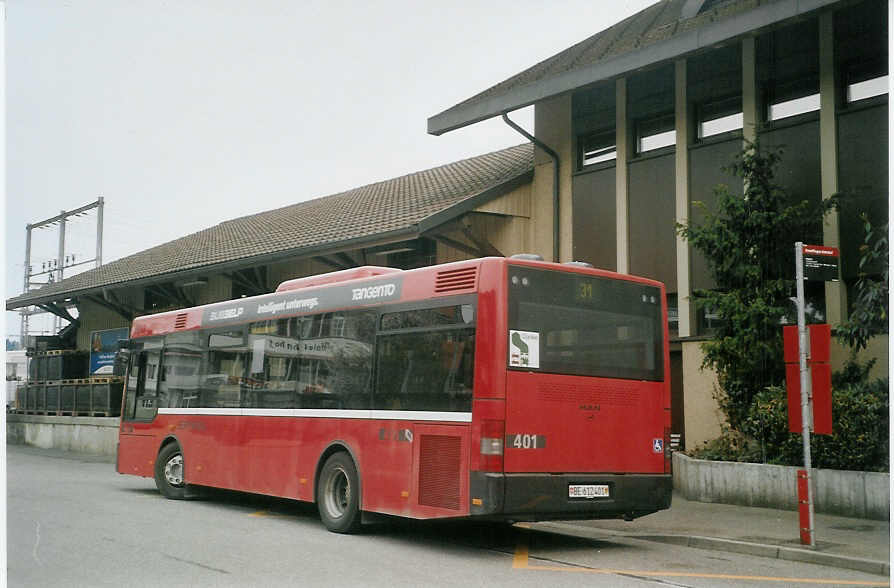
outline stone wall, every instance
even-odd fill
[[[52,448],[79,453],[115,456],[117,446],[119,421],[118,417],[70,417],[6,414],[6,438],[8,444],[19,445],[28,445],[44,448]]]
[[[796,478],[798,467],[699,460],[690,458],[681,453],[675,453],[673,460],[674,487],[687,500],[792,510],[797,510]],[[843,516],[883,520],[889,520],[890,497],[889,474],[885,473],[830,470],[814,469],[814,503],[816,512]]]

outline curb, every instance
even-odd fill
[[[592,539],[604,539],[606,535],[664,543],[687,547],[719,551],[806,563],[846,569],[890,577],[890,563],[795,548],[709,537],[666,534],[633,534],[601,529],[597,530],[570,524],[569,523],[531,523],[530,529]]]

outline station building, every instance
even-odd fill
[[[516,109],[534,105],[536,123],[521,145],[332,195],[226,222],[7,300],[8,311],[34,305],[72,321],[61,334],[75,348],[89,350],[91,332],[127,326],[139,315],[270,292],[287,279],[368,264],[408,268],[482,256],[538,253],[547,260],[588,262],[598,267],[655,278],[667,284],[672,344],[673,432],[683,434],[687,448],[717,436],[723,419],[715,401],[714,375],[701,369],[700,343],[711,335],[712,315],[694,308],[692,290],[713,287],[705,261],[676,235],[675,224],[700,217],[699,201],[710,207],[717,183],[742,191],[723,170],[748,141],[785,148],[778,177],[794,199],[816,201],[840,193],[848,194],[842,211],[829,216],[818,239],[842,250],[841,281],[812,286],[811,299],[833,325],[848,315],[848,297],[857,278],[862,212],[879,225],[888,219],[888,12],[881,0],[664,0],[428,119],[428,132],[438,135],[496,116],[507,116]],[[869,352],[880,359],[877,369],[887,371],[887,336],[874,341]]]
[[[859,248],[863,241],[862,212],[877,226],[888,221],[888,13],[885,1],[781,0],[664,0],[428,119],[428,132],[437,135],[534,105],[535,170],[532,185],[538,252],[562,261],[582,260],[603,268],[660,279],[667,285],[671,313],[674,431],[686,433],[688,448],[717,435],[722,420],[713,401],[715,385],[711,373],[699,370],[702,359],[699,342],[711,335],[712,313],[697,310],[690,297],[693,290],[713,287],[705,260],[675,233],[675,223],[697,222],[714,201],[713,187],[722,182],[741,194],[743,184],[723,171],[749,141],[765,148],[784,147],[778,178],[793,200],[817,202],[838,193],[845,195],[841,212],[828,215],[817,244],[841,248],[841,281],[808,284],[808,299],[833,326],[845,319],[859,271]],[[879,358],[879,371],[887,373],[887,339],[874,340],[870,353]],[[847,352],[838,348],[838,362]]]

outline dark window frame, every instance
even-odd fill
[[[523,313],[520,307],[526,305],[534,307],[539,306],[553,310],[553,315],[557,317],[560,311],[572,314],[589,310],[599,313],[621,316],[635,316],[650,322],[652,349],[650,358],[654,365],[649,367],[589,364],[584,368],[579,357],[574,356],[570,359],[552,360],[553,366],[541,347],[540,367],[536,369],[537,373],[549,373],[587,377],[658,381],[664,381],[664,336],[665,322],[660,297],[661,288],[648,284],[585,274],[564,274],[556,271],[510,266],[509,289],[507,316],[509,330],[527,331],[535,321],[533,312]],[[526,288],[512,285],[512,275],[527,275],[537,278],[542,275],[551,278],[550,283],[555,284],[557,279],[572,281],[578,280],[574,286],[575,292],[579,286],[589,284],[590,288],[580,291],[590,293],[587,302],[571,304],[569,299],[556,299],[556,288],[549,296],[545,290],[532,290],[529,296],[513,295],[513,288]],[[653,310],[657,315],[623,313],[616,308],[595,305],[602,296],[614,301],[632,300],[640,295],[650,296],[656,306]],[[548,342],[548,337],[554,333],[558,336],[574,329],[556,328],[552,331],[536,330]],[[631,297],[636,290],[635,298],[612,298],[613,290],[626,290],[620,293]],[[509,371],[532,371],[529,367],[509,365]],[[593,287],[601,284],[608,287],[600,289]],[[562,327],[555,322],[552,327]]]
[[[820,97],[819,77],[814,75],[772,82],[765,93],[765,104],[763,116],[766,125],[775,125],[792,120],[798,120],[805,117],[817,116],[821,107],[819,103]],[[772,112],[774,107],[815,97],[817,101],[817,107],[806,110],[801,110],[793,114],[788,114],[774,118]]]
[[[697,142],[713,141],[719,138],[726,138],[742,134],[744,124],[736,128],[717,132],[707,135],[702,135],[702,125],[717,120],[736,115],[744,115],[742,94],[740,93],[700,102],[695,105],[695,131],[694,135]]]
[[[454,296],[438,300],[427,300],[391,305],[380,308],[377,323],[376,342],[374,348],[374,362],[371,406],[373,410],[400,410],[430,412],[471,412],[474,393],[474,379],[478,315],[478,304],[477,295],[468,295]],[[467,366],[471,376],[466,399],[447,398],[451,403],[451,407],[424,407],[411,404],[398,407],[387,405],[388,401],[393,401],[397,395],[393,391],[387,394],[381,388],[382,363],[385,346],[383,339],[402,337],[416,337],[428,335],[462,333],[471,334],[471,366]],[[434,326],[395,328],[383,328],[383,319],[385,315],[420,310],[443,308],[453,306],[460,307],[464,305],[472,306],[472,320],[468,323],[458,323]],[[439,397],[439,394],[432,394],[431,397]]]
[[[887,101],[889,91],[862,98],[850,100],[850,89],[852,85],[888,77],[889,73],[886,60],[880,57],[872,60],[853,60],[840,66],[839,87],[839,102],[843,108],[852,108],[869,104],[873,104]],[[889,89],[891,83],[887,83],[885,88]]]
[[[159,358],[158,364],[155,366],[157,375],[163,368],[164,338],[159,336],[136,339],[131,345],[131,352],[127,378],[125,406],[122,420],[129,422],[151,422],[156,418],[158,407],[157,403],[158,391],[153,395],[147,397],[145,387],[148,368],[147,353],[157,353]],[[139,408],[137,404],[138,400],[145,397],[154,398],[152,407],[143,406],[144,409],[152,409],[138,417]],[[139,371],[134,375],[135,365]]]
[[[665,111],[665,112],[638,119],[633,122],[633,139],[635,155],[643,157],[668,152],[676,148],[678,140],[676,133],[676,116],[674,111]],[[642,141],[650,138],[664,134],[674,132],[674,139],[673,143],[647,149],[643,149]]]
[[[617,160],[617,132],[615,127],[611,127],[577,136],[577,143],[578,147],[577,152],[577,170],[592,169],[597,166],[605,166],[614,165]],[[587,162],[588,142],[592,140],[596,141],[597,145],[594,149],[598,152],[605,152],[595,156],[600,157],[604,155],[613,154],[613,156],[608,158],[597,161]]]
[[[428,304],[410,308],[403,305],[396,309],[389,308],[380,312],[377,323],[377,334],[389,334],[395,332],[437,331],[446,329],[467,328],[474,326],[477,321],[477,308],[473,301],[467,303],[445,304],[432,305]],[[461,315],[463,306],[471,307],[472,317],[471,321],[411,326],[386,326],[386,320],[393,316],[420,311],[456,308]]]
[[[203,357],[202,367],[200,371],[200,398],[198,408],[245,408],[246,390],[250,376],[251,351],[248,340],[249,323],[241,324],[202,330],[202,339],[205,351]],[[241,375],[217,373],[212,374],[210,369],[211,365],[211,354],[216,352],[220,353],[240,346],[222,346],[212,347],[211,340],[212,336],[224,334],[229,335],[240,331],[242,340],[241,346],[245,349]],[[219,405],[211,406],[206,401],[206,388],[210,382],[209,378],[213,375],[218,376],[223,375],[227,376],[227,382],[219,382],[218,385],[239,385],[239,391],[238,401],[234,407],[223,407]],[[235,383],[228,382],[230,378],[238,378]],[[218,388],[217,393],[221,393]]]
[[[464,370],[468,377],[467,398],[460,400],[464,404],[460,408],[438,409],[459,412],[470,412],[473,393],[475,350],[475,337],[477,333],[478,306],[477,295],[473,294],[372,307],[339,310],[275,319],[275,322],[294,321],[296,331],[300,330],[301,319],[312,318],[313,325],[322,324],[326,316],[341,317],[350,322],[353,316],[363,314],[368,322],[362,341],[353,332],[348,336],[339,337],[324,333],[306,338],[298,331],[290,336],[298,342],[321,338],[345,338],[364,342],[370,345],[366,388],[358,394],[331,394],[329,399],[339,405],[312,406],[300,405],[302,365],[297,365],[290,381],[294,380],[296,390],[288,406],[259,406],[254,393],[264,390],[254,390],[252,377],[253,349],[251,334],[264,335],[256,325],[271,322],[262,320],[196,331],[201,357],[198,374],[198,397],[190,408],[228,408],[220,405],[215,395],[215,402],[209,402],[211,387],[208,377],[212,373],[211,354],[232,349],[242,354],[241,375],[226,373],[227,381],[217,381],[218,385],[239,386],[239,397],[232,408],[319,408],[372,410],[379,382],[380,338],[394,336],[423,336],[427,334],[467,332],[470,336],[470,347],[462,351],[461,362],[467,357],[471,362]],[[420,310],[452,307],[457,307],[457,322],[450,324],[390,329],[382,328],[384,315]],[[149,351],[158,355],[157,370],[159,379],[165,370],[165,355],[169,349],[165,339],[171,335],[180,336],[179,332],[166,335],[135,340],[128,377],[133,373],[134,367],[147,352],[144,347],[147,342],[154,345]],[[142,370],[136,377],[143,378],[137,391],[128,386],[128,405],[125,409],[124,421],[151,422],[157,413],[160,389],[155,392],[156,403],[151,417],[134,418],[135,402],[141,397],[148,367],[143,359]],[[240,339],[241,343],[230,346],[212,346],[211,342],[214,335],[231,335]],[[366,397],[363,406],[344,406],[345,397]],[[462,306],[471,306],[471,320],[466,323],[462,313]],[[421,407],[407,410],[429,410]]]

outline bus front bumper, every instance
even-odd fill
[[[472,471],[470,482],[471,499],[470,514],[474,516],[521,521],[624,518],[629,520],[669,508],[672,494],[672,476],[667,474],[506,474]],[[608,496],[591,498],[569,498],[569,487],[573,486],[595,486],[608,489]]]

